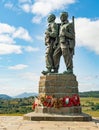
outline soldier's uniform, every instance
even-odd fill
[[[56,23],[55,22],[55,18],[56,18],[54,14],[50,14],[48,18],[48,20],[49,24],[47,29],[45,33],[45,38],[46,52],[45,57],[46,61],[46,65],[47,71],[43,71],[42,73],[44,74],[51,73],[51,71],[54,67],[53,55],[55,46],[56,43],[57,45],[56,41],[58,40],[56,40],[58,36],[58,28]]]
[[[67,19],[65,21],[61,23],[60,27],[59,38],[59,45],[55,51],[53,57],[54,58],[55,72],[56,72],[58,71],[60,59],[61,55],[63,55],[64,61],[67,68],[67,73],[73,73],[73,60],[72,62],[74,51],[74,45],[75,47],[74,40],[75,37],[73,36],[75,35],[72,28],[73,28],[72,25],[73,27],[72,23],[69,23]]]
[[[53,56],[55,44],[56,44],[57,30],[57,24],[54,22],[53,22],[48,25],[49,27],[47,31],[49,31],[49,35],[48,36],[46,35],[45,39],[45,43],[47,47],[46,48],[46,56],[45,54],[46,60],[46,68],[50,70],[54,68]]]

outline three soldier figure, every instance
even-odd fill
[[[68,13],[66,12],[62,12],[60,16],[61,24],[56,24],[55,21],[56,18],[54,14],[51,14],[49,15],[47,20],[49,24],[47,29],[45,33],[45,45],[47,46],[46,49],[46,56],[45,54],[46,60],[46,66],[47,70],[42,72],[45,75],[49,73],[58,73],[60,60],[61,56],[63,55],[64,60],[67,70],[68,71],[64,71],[64,74],[71,74],[69,73],[73,74],[73,59],[75,43],[75,38],[74,25],[74,21],[71,23],[69,23],[68,18]]]

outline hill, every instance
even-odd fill
[[[87,92],[81,92],[79,93],[80,97],[94,97],[99,98],[99,91],[89,91]]]
[[[30,97],[28,98],[14,98],[16,99],[13,98],[9,100],[4,99],[0,99],[0,114],[8,114],[17,113],[21,114],[26,113],[33,111],[32,109],[32,105],[34,101],[34,97]]]
[[[0,99],[4,99],[9,100],[7,99],[11,99],[13,98],[5,94],[0,94]]]
[[[35,93],[29,93],[26,92],[22,93],[14,97],[15,98],[27,98],[33,96],[37,96],[39,94]]]

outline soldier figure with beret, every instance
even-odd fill
[[[44,75],[49,74],[47,73],[51,73],[51,72],[54,67],[53,55],[54,51],[55,47],[54,49],[57,40],[56,40],[58,35],[58,31],[57,24],[55,22],[56,16],[54,14],[50,14],[48,17],[47,22],[48,20],[48,27],[46,31],[45,32],[45,38],[46,52],[45,56],[46,62],[46,66],[47,70],[42,72]]]
[[[46,60],[46,66],[47,70],[42,72],[45,75],[49,73],[58,73],[60,61],[61,56],[63,55],[64,60],[67,70],[68,71],[64,71],[64,74],[73,74],[73,59],[75,43],[75,39],[74,24],[74,18],[73,21],[70,23],[69,24],[68,17],[68,13],[66,12],[62,12],[60,16],[61,24],[54,23],[56,18],[54,14],[51,14],[49,15],[47,20],[49,24],[48,23],[48,27],[45,33],[45,45],[47,46],[46,49],[46,56],[45,54]]]
[[[74,51],[75,41],[75,34],[73,28],[74,28],[73,25],[74,27],[73,23],[69,23],[68,18],[68,13],[66,12],[62,12],[60,16],[61,23],[60,27],[59,36],[59,44],[57,48],[54,52],[53,58],[54,60],[54,66],[55,64],[54,68],[55,66],[54,71],[54,73],[57,73],[59,68],[59,64],[61,55],[63,55],[64,60],[67,70],[68,71],[64,71],[64,75],[65,74],[73,73],[73,60],[72,62],[73,58]]]

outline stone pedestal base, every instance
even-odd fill
[[[76,76],[71,74],[63,75],[65,74],[54,74],[52,75],[40,76],[39,87],[39,96],[46,95],[54,96],[53,95],[57,98],[61,98],[65,96],[71,96],[75,94],[78,94],[78,83],[76,79]]]
[[[42,113],[55,114],[60,114],[64,115],[73,114],[81,114],[81,106],[65,107],[58,108],[50,107],[52,108],[48,107],[41,107],[39,106],[35,108],[35,113]]]
[[[45,113],[47,114],[43,113],[39,113],[31,112],[33,113],[29,113],[23,116],[24,121],[25,120],[36,121],[91,121],[92,120],[91,116],[88,115],[83,113],[81,114],[76,114],[62,115],[58,114],[60,115],[56,114],[49,114]]]
[[[76,79],[76,76],[72,74],[65,75],[63,74],[55,74],[51,75],[47,75],[43,76],[40,77],[39,86],[39,97],[46,96],[51,96],[58,99],[61,98],[65,98],[63,97],[69,96],[70,98],[74,96],[72,95],[79,95],[78,88],[78,83]],[[88,114],[83,114],[81,110],[81,106],[77,105],[76,107],[73,103],[73,106],[71,107],[62,107],[65,105],[61,105],[63,106],[59,108],[51,107],[44,107],[43,103],[41,108],[40,105],[37,105],[35,108],[35,112],[30,113],[25,115],[24,116],[23,118],[28,120],[39,121],[88,121],[92,120],[91,116],[87,115]]]

